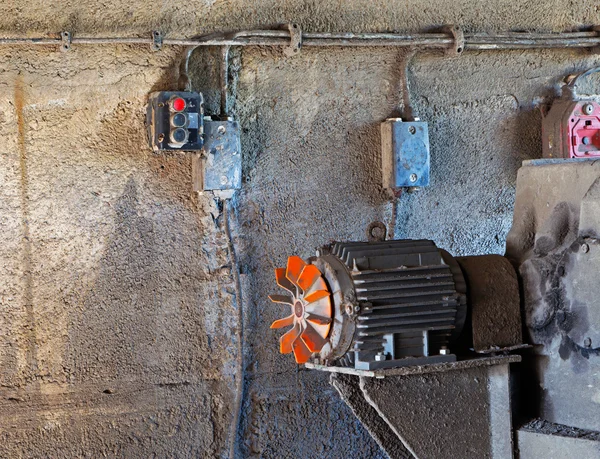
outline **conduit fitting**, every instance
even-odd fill
[[[494,34],[463,34],[459,27],[454,26],[445,33],[423,33],[409,34],[387,33],[348,33],[304,32],[292,26],[289,30],[257,30],[222,33],[214,33],[193,38],[171,39],[153,36],[147,37],[84,37],[68,36],[71,45],[143,44],[155,48],[161,46],[280,46],[297,53],[301,46],[334,47],[357,46],[380,47],[408,47],[417,49],[451,49],[454,54],[459,54],[466,49],[471,50],[541,49],[554,48],[596,48],[600,46],[600,36],[597,29],[579,32],[551,33],[531,33],[509,32]],[[62,34],[53,38],[43,37],[8,37],[0,38],[0,45],[63,45],[65,38]]]
[[[290,35],[290,42],[289,46],[285,48],[284,52],[286,56],[290,57],[300,52],[302,44],[302,32],[300,27],[295,23],[288,24],[288,28]]]
[[[453,56],[460,56],[464,52],[465,46],[465,37],[462,29],[457,26],[453,25],[446,25],[443,29],[444,32],[451,34],[454,40],[452,47],[446,49],[446,54]]]
[[[62,33],[61,31],[61,45],[60,50],[64,52],[70,50],[71,46],[71,33],[67,31],[63,31]]]

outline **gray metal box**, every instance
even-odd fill
[[[404,122],[399,118],[385,120],[381,125],[382,163],[383,188],[394,189],[404,187],[420,187],[429,185],[430,152],[427,122],[418,121]]]
[[[241,188],[241,173],[242,167],[239,125],[236,121],[229,120],[223,121],[206,119],[204,123],[204,146],[202,152],[193,162],[194,191],[233,190]]]

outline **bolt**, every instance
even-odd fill
[[[416,128],[413,126],[409,126],[409,130],[408,128],[410,134],[414,135],[416,132]]]
[[[383,352],[378,352],[375,356],[375,360],[378,361],[385,361],[386,359],[386,354],[382,353]]]
[[[413,173],[412,173],[409,178],[411,182],[416,182],[418,178],[417,174]]]
[[[353,306],[351,304],[347,304],[349,305],[346,305],[345,310],[346,314],[350,316],[353,312]]]
[[[583,253],[588,253],[590,248],[589,249],[589,245],[584,243],[584,244],[581,245],[581,249]]]
[[[590,337],[586,337],[584,340],[584,345],[586,348],[590,348],[592,344],[592,341]]]
[[[217,132],[220,134],[225,134],[226,130],[225,126],[221,125],[217,128]]]
[[[583,112],[588,115],[590,115],[593,113],[594,109],[593,105],[590,103],[583,105]]]
[[[162,134],[159,134],[158,139],[159,142],[163,142],[165,137],[164,133],[160,133]]]
[[[221,176],[220,181],[221,185],[223,185],[227,184],[228,180],[227,176]]]
[[[380,239],[385,236],[385,230],[382,228],[378,226],[371,228],[371,236],[376,239]]]
[[[355,305],[354,308],[354,313],[358,314],[360,311],[360,307],[359,305]]]
[[[441,346],[439,352],[440,355],[449,355],[450,353],[449,349],[445,346]]]
[[[590,138],[586,136],[582,138],[582,141],[584,145],[589,145],[590,143]]]

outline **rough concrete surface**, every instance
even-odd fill
[[[418,458],[487,458],[506,459],[511,458],[513,453],[509,388],[509,364],[437,373],[392,376],[381,379],[366,377],[360,377],[360,387],[366,399],[402,441],[408,450]]]
[[[0,457],[226,457],[232,440],[228,435],[235,397],[237,371],[237,302],[221,212],[210,197],[190,195],[190,159],[181,155],[154,155],[146,145],[144,130],[145,101],[149,91],[174,88],[182,49],[166,48],[154,54],[143,46],[75,46],[66,54],[52,47],[28,48],[0,47],[0,349]],[[406,52],[392,49],[307,49],[289,60],[278,51],[254,48],[235,52],[235,112],[242,126],[245,184],[237,198],[234,231],[244,286],[246,384],[237,453],[238,457],[379,458],[384,454],[328,384],[327,375],[298,369],[290,357],[277,354],[277,335],[267,325],[284,313],[265,296],[276,291],[272,269],[284,265],[287,255],[309,256],[317,246],[335,239],[363,239],[366,226],[373,220],[392,221],[392,208],[380,187],[379,121],[403,111],[402,75]],[[501,253],[510,224],[516,172],[521,160],[541,155],[538,102],[554,94],[556,84],[565,74],[598,62],[598,56],[582,51],[517,51],[467,54],[451,60],[440,54],[417,55],[410,64],[409,74],[414,113],[430,123],[433,179],[428,190],[402,196],[397,206],[396,237],[431,238],[454,254]],[[213,31],[267,26],[293,20],[309,31],[355,31],[422,30],[453,22],[471,31],[520,30],[560,31],[600,22],[599,6],[588,2],[494,0],[485,4],[472,0],[433,3],[420,0],[231,1],[153,2],[7,0],[0,4],[1,35],[46,35],[68,30],[81,36],[140,36],[158,28],[169,37],[186,37]],[[196,86],[212,73],[199,66],[207,50],[199,50],[192,70]]]
[[[398,436],[391,428],[386,421],[382,418],[374,407],[370,405],[360,387],[360,378],[357,376],[338,373],[333,373],[330,377],[330,382],[332,386],[336,388],[340,396],[367,430],[390,459],[410,459],[414,458],[413,454],[406,448]]]

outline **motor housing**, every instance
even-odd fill
[[[450,254],[436,247],[434,242],[426,240],[397,240],[378,242],[339,242],[319,250],[319,255],[309,261],[323,273],[332,293],[334,316],[330,339],[320,352],[319,359],[325,362],[362,369],[384,368],[412,364],[442,362],[456,359],[448,350],[449,343],[458,337],[465,322],[467,310],[466,284],[458,263]]]

